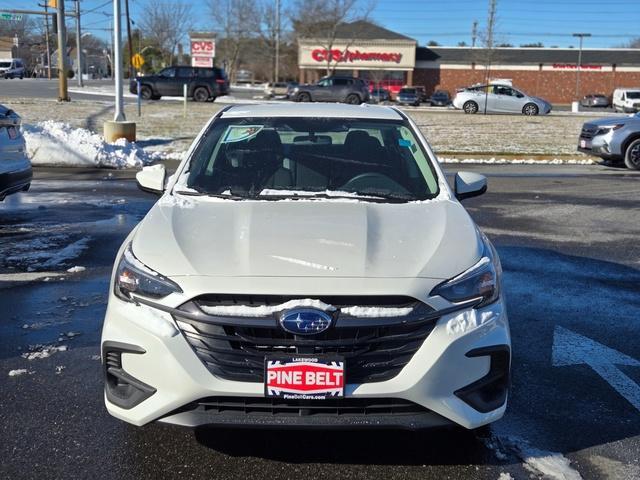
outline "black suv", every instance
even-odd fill
[[[154,75],[140,76],[130,82],[130,92],[137,95],[137,88],[136,81],[140,80],[141,88],[141,97],[146,100],[157,100],[164,96],[183,96],[183,85],[187,84],[187,95],[195,101],[202,102],[215,100],[218,96],[227,95],[229,90],[229,82],[224,70],[216,67],[171,66],[164,69]]]
[[[358,78],[343,76],[329,76],[322,78],[316,85],[300,85],[294,89],[291,95],[293,99],[298,102],[343,102],[351,104],[360,104],[369,101],[369,89],[366,82]]]

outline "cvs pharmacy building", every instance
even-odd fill
[[[336,37],[330,46],[326,39],[303,38],[298,40],[299,48],[298,55],[299,79],[300,83],[314,83],[327,74],[328,68],[336,73],[362,78],[374,85],[382,86],[395,93],[404,85],[412,84],[416,58],[416,40],[367,22],[359,21],[339,25]]]

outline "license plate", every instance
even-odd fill
[[[10,126],[12,127],[8,127],[8,135],[11,140],[16,139],[18,135],[17,130],[14,128],[16,127]]]
[[[322,400],[328,398],[344,397],[345,373],[345,362],[343,357],[337,356],[312,356],[298,355],[276,356],[265,357],[265,396],[271,398],[314,400]]]
[[[591,148],[591,142],[588,140],[580,140],[580,147],[583,148]]]

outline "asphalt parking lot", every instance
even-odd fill
[[[303,477],[460,479],[591,478],[640,479],[640,309],[640,173],[597,166],[477,165],[464,168],[489,175],[489,193],[466,202],[469,212],[496,244],[502,260],[513,339],[513,384],[507,416],[489,428],[482,430],[298,432],[259,430],[187,430],[159,425],[134,428],[110,417],[103,407],[99,343],[111,265],[122,240],[153,204],[155,197],[137,190],[130,171],[37,169],[31,191],[8,198],[0,206],[0,386],[0,478],[299,478]],[[8,376],[11,370],[27,370],[20,375]]]

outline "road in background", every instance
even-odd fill
[[[476,433],[461,430],[308,432],[257,430],[188,430],[156,424],[135,428],[110,417],[103,407],[99,339],[112,263],[121,241],[158,198],[137,190],[132,172],[70,169],[36,169],[32,190],[0,202],[0,388],[1,478],[272,478],[331,477],[407,479],[498,479],[504,472],[517,479],[539,478],[544,470],[560,478],[640,478],[640,413],[633,404],[633,385],[640,385],[640,369],[632,364],[605,365],[609,358],[640,359],[640,303],[637,298],[640,281],[640,173],[594,166],[463,166],[489,176],[489,193],[465,202],[470,213],[497,246],[502,260],[513,339],[513,386],[506,418]],[[39,349],[38,344],[68,347],[45,358],[31,360],[21,357]],[[629,399],[613,387],[615,371],[630,381]],[[49,262],[46,277],[34,282],[23,281],[26,275],[37,275],[44,262]],[[588,347],[593,354],[593,365],[576,355]],[[83,272],[65,273],[72,266],[86,267]],[[27,372],[10,378],[8,371],[23,369]]]

